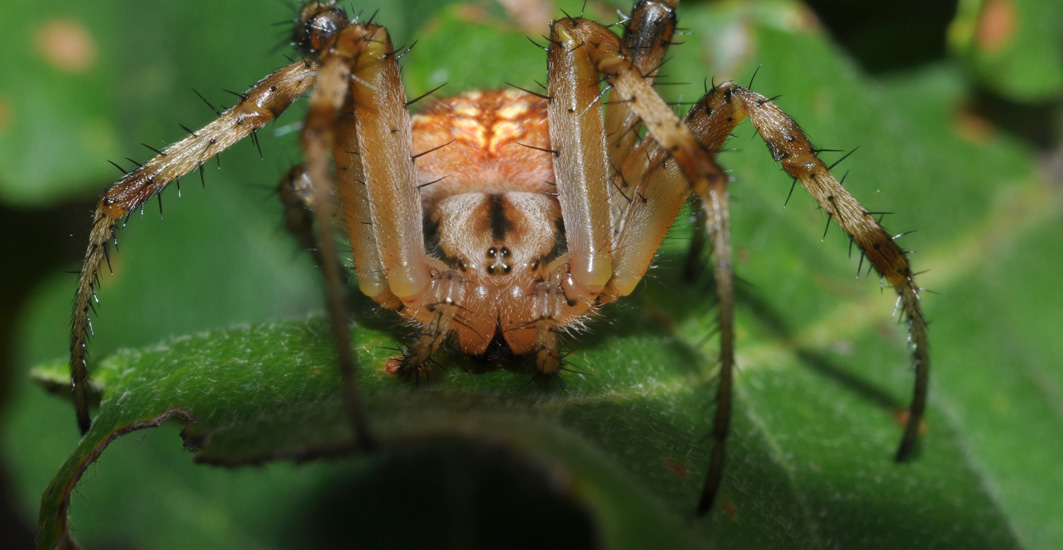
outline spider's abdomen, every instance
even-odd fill
[[[447,196],[470,192],[488,192],[521,191],[555,193],[547,120],[547,100],[513,88],[502,91],[471,91],[433,103],[412,118],[414,154],[428,153],[417,157],[416,168],[426,217],[430,216],[439,200]]]

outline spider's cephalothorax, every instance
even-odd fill
[[[337,219],[348,237],[360,291],[418,326],[417,337],[405,354],[389,363],[389,370],[404,376],[419,373],[447,338],[453,338],[465,354],[484,354],[493,343],[503,342],[513,353],[532,355],[539,374],[552,374],[562,365],[556,335],[605,305],[634,291],[684,202],[692,196],[700,203],[714,261],[720,345],[718,387],[711,456],[699,510],[708,510],[719,487],[730,416],[734,361],[734,293],[729,234],[727,179],[713,158],[736,124],[748,117],[780,166],[813,196],[896,292],[908,325],[916,376],[913,399],[897,461],[910,457],[925,406],[929,361],[927,335],[916,285],[906,257],[872,215],[832,176],[799,126],[766,97],[730,82],[712,86],[681,121],[653,89],[653,81],[673,35],[677,0],[639,0],[623,24],[623,38],[594,21],[569,17],[552,23],[548,48],[548,86],[544,95],[515,90],[469,92],[433,103],[411,119],[395,53],[384,26],[349,21],[332,3],[307,3],[301,10],[294,35],[296,46],[306,57],[261,80],[213,122],[170,147],[108,189],[97,207],[75,298],[71,346],[72,385],[80,429],[88,430],[86,340],[94,282],[117,222],[164,187],[244,137],[251,136],[307,91],[312,90],[301,139],[305,159],[280,184],[289,226],[306,243],[316,242],[327,285],[329,314],[351,424],[362,447],[371,449],[373,440],[358,394],[342,296],[342,274],[332,233]]]

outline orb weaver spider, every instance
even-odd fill
[[[718,305],[719,366],[712,450],[698,511],[710,509],[721,481],[731,412],[734,359],[734,290],[726,176],[714,159],[734,127],[747,116],[784,172],[800,182],[898,294],[898,306],[907,322],[916,381],[897,461],[911,457],[926,402],[929,366],[927,327],[920,308],[919,290],[905,254],[874,217],[834,178],[798,125],[768,98],[732,82],[712,85],[681,120],[652,87],[675,30],[677,0],[639,0],[623,23],[623,37],[597,22],[575,16],[553,21],[547,45],[548,80],[545,94],[523,90],[473,91],[438,101],[411,117],[395,51],[384,26],[352,20],[331,3],[311,2],[302,6],[293,39],[303,58],[264,78],[210,124],[169,147],[109,188],[98,203],[76,292],[70,352],[72,390],[79,428],[86,433],[90,424],[85,388],[88,380],[86,343],[95,281],[118,222],[172,182],[245,137],[252,136],[309,91],[309,109],[300,135],[304,158],[280,183],[289,227],[306,243],[315,243],[326,282],[328,308],[349,420],[362,451],[376,446],[357,387],[343,301],[343,277],[332,232],[337,222],[347,234],[360,291],[419,328],[415,341],[386,367],[398,377],[417,377],[446,340],[453,340],[464,354],[482,355],[493,345],[533,358],[538,375],[555,376],[564,364],[557,340],[561,329],[579,326],[606,305],[631,293],[647,271],[665,235],[689,196],[699,203],[712,253]]]

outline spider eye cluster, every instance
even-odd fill
[[[312,2],[302,7],[293,32],[293,43],[298,51],[305,55],[313,54],[321,51],[336,34],[350,23],[344,11],[330,3]]]
[[[487,259],[493,262],[488,265],[486,269],[489,275],[495,275],[508,274],[512,272],[512,266],[509,262],[511,252],[509,248],[504,246],[500,247],[492,247],[487,250],[486,255]]]

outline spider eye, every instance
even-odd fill
[[[302,9],[293,33],[293,43],[298,51],[306,55],[320,52],[332,38],[337,33],[349,23],[345,13],[340,9],[326,3],[308,3]]]

